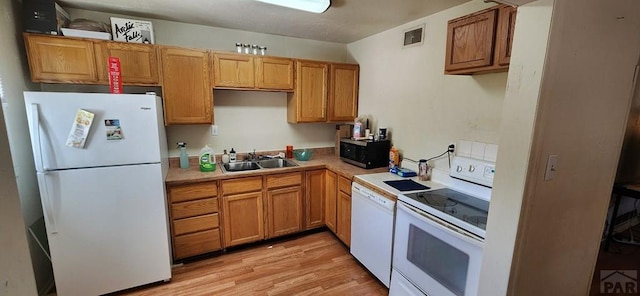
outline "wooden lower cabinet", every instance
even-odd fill
[[[224,236],[224,246],[228,247],[258,241],[265,238],[264,228],[263,210],[262,177],[251,177],[247,178],[234,179],[222,181],[222,205]]]
[[[170,206],[172,240],[173,244],[173,257],[177,260],[218,250],[222,248],[220,235],[219,222],[218,189],[217,182],[203,182],[201,183],[172,186],[168,186],[168,194]]]
[[[293,173],[287,173],[271,175],[266,176],[266,204],[265,213],[267,222],[266,227],[267,238],[271,238],[288,234],[299,232],[303,230],[303,195],[302,182],[303,176],[302,172],[295,172]]]
[[[254,192],[223,197],[224,228],[225,246],[226,247],[257,241],[264,239],[263,203],[262,202],[262,192]]]
[[[324,217],[325,175],[325,169],[321,169],[317,170],[313,170],[305,172],[305,229],[311,229],[321,227],[325,225]]]
[[[299,185],[293,187],[269,190],[267,194],[268,238],[274,237],[302,231],[302,189]]]
[[[324,213],[326,226],[333,232],[336,233],[337,229],[336,202],[337,204],[337,184],[338,180],[337,178],[337,174],[329,170],[326,170],[325,193],[325,209]]]
[[[351,232],[351,196],[341,191],[338,193],[337,204],[337,230],[336,235],[342,242],[348,246],[350,246]]]

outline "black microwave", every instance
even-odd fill
[[[389,160],[390,140],[372,141],[373,140],[359,141],[348,139],[340,139],[340,158],[345,162],[367,169],[382,167],[388,166]]]

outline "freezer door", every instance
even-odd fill
[[[58,295],[98,295],[138,286],[171,278],[171,263],[167,221],[167,211],[163,179],[160,164],[139,165],[57,171],[45,173],[38,173],[38,177],[46,223],[56,286]]]
[[[25,102],[36,167],[40,172],[49,170],[160,162],[162,157],[166,154],[166,141],[162,116],[161,99],[153,95],[143,95],[33,92],[25,92]],[[78,108],[95,114],[84,148],[68,147],[66,143],[73,126]],[[120,127],[121,140],[113,131]]]

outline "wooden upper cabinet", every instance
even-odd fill
[[[211,64],[208,52],[203,50],[169,47],[162,46],[160,50],[162,63],[162,78],[165,121],[166,125],[175,124],[211,124],[213,121],[213,91],[210,84],[210,70]]]
[[[121,66],[121,72],[123,84],[144,85],[158,85],[160,80],[159,73],[159,67],[157,50],[157,46],[150,44],[141,44],[118,42],[110,42],[104,41],[102,42],[95,42],[96,63],[98,71],[99,81],[105,84],[109,84],[108,67],[108,60],[110,56],[119,58]]]
[[[517,8],[510,6],[502,6],[499,10],[499,18],[497,32],[497,42],[496,46],[497,50],[497,56],[496,54],[497,63],[502,66],[509,66],[510,61],[515,24],[517,12]]]
[[[303,122],[327,122],[327,116],[328,76],[329,64],[324,62],[308,61],[299,60],[296,64],[296,84],[294,93],[289,94],[288,101],[288,122],[294,123]]]
[[[255,88],[254,71],[254,60],[253,56],[244,54],[220,53],[213,53],[213,67],[214,87],[243,88]]]
[[[27,54],[31,73],[32,82],[59,83],[98,84],[98,77],[95,62],[95,56],[93,42],[88,40],[24,33]]]
[[[448,21],[445,64],[445,74],[465,74],[486,73],[506,71],[508,68],[516,16],[516,8],[506,5],[499,5],[478,12]]]
[[[293,59],[273,57],[255,57],[255,69],[256,67],[255,75],[256,87],[261,89],[292,91],[294,87],[294,63]]]
[[[353,122],[357,116],[358,98],[359,66],[351,64],[330,64],[330,76],[328,107],[328,121],[333,122]]]
[[[449,21],[447,30],[447,45],[446,54],[445,71],[451,71],[463,69],[482,67],[491,65],[493,60],[493,54],[495,30],[495,25],[497,17],[497,10],[494,9],[486,11],[450,21]]]

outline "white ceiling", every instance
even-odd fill
[[[196,24],[270,34],[341,43],[349,43],[443,10],[472,0],[333,0],[330,8],[324,14],[316,14],[285,8],[250,0],[107,0],[59,0],[59,4],[64,7],[78,8],[97,11]]]

